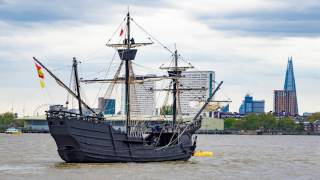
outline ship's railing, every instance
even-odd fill
[[[179,127],[182,132],[190,132],[194,133],[196,131],[201,128],[202,117],[201,115],[198,119],[190,122],[191,121],[181,123]]]
[[[48,110],[50,111],[46,111],[46,116],[49,117],[58,117],[60,118],[67,117],[71,119],[78,119],[87,121],[98,122],[96,123],[104,121],[104,118],[100,117],[92,116],[80,116],[80,114],[74,112],[66,111]]]
[[[49,117],[58,117],[61,119],[65,118],[79,120],[88,121],[98,123],[110,124],[111,125],[120,126],[115,124],[116,123],[111,120],[106,120],[106,119],[102,117],[90,116],[82,116],[78,113],[68,111],[58,110],[48,110],[50,111],[46,111],[46,116]],[[134,121],[129,124],[129,126],[133,128],[134,127],[139,133],[139,131],[148,132],[173,132],[174,130],[172,127],[172,122],[168,121],[165,121],[161,123],[154,121],[148,122],[150,121],[140,121],[143,123],[137,123]],[[201,127],[201,123],[202,117],[201,117],[196,120],[191,122],[190,121],[186,122],[180,122],[179,125],[179,129],[185,129],[184,131],[190,132],[194,132],[200,128]]]

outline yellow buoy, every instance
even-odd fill
[[[203,151],[199,150],[201,151],[195,151],[193,154],[193,156],[200,157],[212,157],[213,156],[213,152],[209,151]]]

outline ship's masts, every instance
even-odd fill
[[[69,92],[73,97],[77,98],[77,94],[74,92],[56,76],[45,66],[37,59],[34,57],[32,58],[42,67],[46,70],[51,77],[55,79],[58,84]],[[86,107],[86,109],[90,110],[94,115],[97,115],[95,111],[88,106],[83,100],[79,99],[78,99],[81,103],[82,105]]]
[[[77,61],[75,57],[73,59],[73,68],[75,77],[76,89],[77,93],[77,97],[79,109],[80,116],[84,116],[83,115],[81,100],[80,91],[80,87],[78,75],[77,65]]]
[[[129,124],[130,120],[130,75],[129,60],[131,59],[126,59],[125,62],[125,90],[126,104],[125,102],[126,108],[126,131],[128,135],[130,132],[130,128]],[[124,41],[127,43],[127,51],[130,52],[130,15],[128,11],[127,16],[127,40]]]
[[[177,50],[175,50],[174,57],[175,67],[174,71],[174,75],[175,77],[173,79],[173,92],[172,90],[173,96],[173,108],[172,106],[173,114],[173,128],[174,128],[176,123],[177,117],[177,86],[178,70],[178,61],[177,63],[178,59]]]

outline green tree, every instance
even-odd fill
[[[293,120],[289,117],[284,117],[280,119],[279,118],[277,125],[278,129],[285,130],[294,130],[298,128],[298,127]]]
[[[173,111],[172,106],[167,106],[165,105],[161,107],[160,110],[160,114],[163,115],[173,115]]]
[[[242,120],[242,126],[244,130],[254,130],[258,129],[260,125],[259,123],[259,119],[257,115],[253,113],[246,115]]]
[[[317,113],[314,113],[310,116],[308,117],[308,121],[312,123],[317,120],[320,119],[320,112],[315,112]]]
[[[248,114],[243,118],[238,120],[231,118],[229,118],[225,119],[224,124],[225,122],[225,128],[233,128],[241,130],[257,130],[261,128],[268,130],[277,129],[284,130],[288,131],[297,130],[299,129],[299,125],[298,125],[289,117],[284,117],[278,120],[276,118],[273,114],[269,113],[258,114]]]
[[[264,112],[263,114],[262,114],[258,116],[259,120],[258,119],[259,128],[268,129],[273,129],[277,127],[277,122],[275,116],[274,116],[270,113],[265,114]]]
[[[227,129],[236,128],[234,127],[236,122],[237,121],[239,121],[237,119],[233,118],[227,118],[225,119],[224,120],[224,128]]]
[[[232,127],[232,128],[240,130],[246,129],[244,127],[244,120],[242,119],[235,121]]]
[[[4,130],[5,129],[9,126],[13,125],[14,123],[14,115],[12,113],[8,112],[5,113],[1,114],[0,115],[0,130]]]
[[[13,122],[14,118],[14,115],[12,113],[8,112],[5,113],[0,115],[0,123],[4,125],[8,125]]]

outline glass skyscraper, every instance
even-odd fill
[[[265,109],[265,101],[263,100],[253,100],[253,97],[247,94],[244,99],[241,105],[240,106],[239,110],[239,114],[246,115],[244,114],[253,113],[263,113],[265,112],[264,107]]]
[[[298,115],[298,107],[296,91],[295,79],[293,67],[293,62],[292,57],[289,57],[288,60],[287,68],[285,77],[284,90],[275,90],[274,93],[274,112],[278,115],[286,115],[293,116]]]
[[[288,60],[287,68],[285,78],[284,90],[290,91],[294,91],[296,93],[295,77],[294,76],[293,64],[292,57],[289,57]]]

